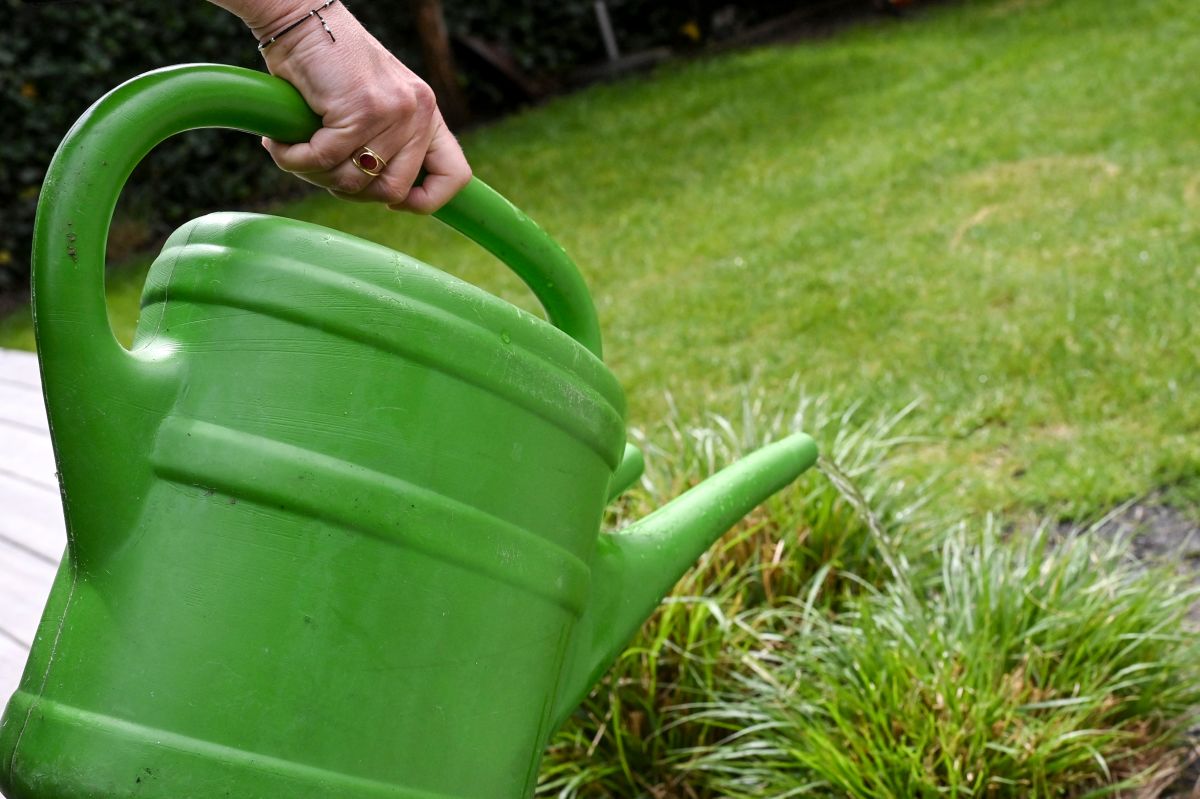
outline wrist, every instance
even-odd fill
[[[271,0],[267,2],[256,3],[253,9],[239,15],[257,41],[262,41],[268,37],[277,33],[286,26],[308,14],[314,5],[318,5],[325,0]]]
[[[317,48],[335,46],[339,39],[350,40],[358,23],[340,0],[287,0],[285,5],[289,8],[261,27],[250,27],[260,45],[268,43],[266,47],[259,47],[269,67],[298,51],[305,51]],[[273,43],[269,37],[278,37]]]
[[[258,41],[287,24],[288,20],[297,18],[311,7],[310,0],[209,0],[214,4],[239,17],[250,30]]]

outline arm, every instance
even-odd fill
[[[333,35],[326,31],[320,19],[304,16],[324,0],[210,0],[241,18],[259,42],[298,20],[305,20],[262,52],[270,72],[291,82],[323,120],[324,127],[305,143],[289,145],[267,139],[262,142],[279,167],[344,199],[383,202],[392,208],[430,214],[439,208],[470,180],[471,171],[459,145],[443,121],[431,89],[378,42],[339,0],[319,12]],[[386,162],[374,177],[351,160],[366,147]],[[427,172],[421,186],[413,187],[422,166]]]

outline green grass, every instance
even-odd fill
[[[591,89],[470,134],[463,140],[477,172],[535,217],[576,256],[594,290],[607,337],[608,361],[630,394],[632,435],[648,449],[648,478],[615,506],[610,525],[642,514],[758,444],[796,428],[815,433],[825,456],[821,469],[762,507],[700,560],[549,747],[540,796],[671,799],[753,796],[1074,796],[1136,783],[1147,797],[1176,771],[1200,698],[1197,640],[1183,620],[1190,598],[1171,573],[1130,563],[1123,548],[1092,536],[1000,535],[988,512],[1021,530],[1029,517],[1092,518],[1124,500],[1158,492],[1194,512],[1200,501],[1200,355],[1193,310],[1200,293],[1200,107],[1193,74],[1200,59],[1200,19],[1191,0],[984,0],[942,8],[904,23],[878,22],[824,40],[671,66],[650,78]],[[279,211],[404,249],[530,308],[518,281],[437,223],[315,196]],[[110,310],[121,337],[130,339],[145,259],[110,279]],[[0,346],[33,346],[26,313],[0,322]]]
[[[963,527],[950,535],[942,547],[943,574],[923,585],[902,575],[883,590],[867,592],[837,617],[800,605],[791,616],[790,646],[761,650],[735,696],[694,708],[695,717],[722,725],[727,734],[691,760],[690,769],[707,775],[717,795],[732,797],[789,796],[798,792],[829,797],[1050,796],[1111,793],[1116,786],[1166,786],[1176,774],[1181,760],[1170,748],[1200,699],[1200,641],[1180,629],[1196,590],[1186,591],[1178,578],[1140,569],[1129,561],[1121,544],[1101,547],[1083,537],[1054,544],[1046,530],[1015,545],[1001,543],[990,526],[981,535]]]
[[[945,796],[992,797],[1131,795],[1150,797],[1177,777],[1192,748],[1186,737],[1200,706],[1200,639],[1185,619],[1199,591],[1168,567],[1139,565],[1127,554],[1127,544],[1084,531],[1068,535],[1046,525],[1031,535],[1003,537],[996,522],[952,524],[942,516],[934,486],[904,483],[894,474],[908,440],[908,411],[874,417],[793,392],[746,395],[740,415],[689,420],[675,411],[646,439],[659,445],[645,484],[618,504],[613,526],[640,515],[763,442],[800,428],[815,432],[824,453],[820,467],[754,513],[713,548],[679,584],[552,743],[542,769],[538,795],[563,799],[696,799],[809,796],[873,799]]]
[[[567,797],[720,796],[691,766],[697,749],[710,749],[728,734],[725,728],[691,712],[692,706],[725,692],[768,638],[780,645],[793,615],[786,612],[795,597],[809,595],[824,608],[856,593],[863,582],[884,584],[889,574],[857,508],[821,473],[813,469],[788,490],[768,501],[708,552],[677,586],[552,743],[542,769],[539,795]],[[765,401],[758,392],[747,392],[736,418],[711,415],[696,425],[674,412],[658,427],[639,436],[648,451],[647,475],[640,488],[622,498],[609,522],[614,528],[645,514],[747,452],[797,429],[811,431],[828,457],[836,458],[860,486],[887,535],[904,529],[904,538],[897,538],[897,556],[921,559],[937,539],[936,528],[917,520],[928,498],[928,490],[891,479],[887,472],[906,441],[898,432],[909,411],[869,417],[856,408],[839,409],[827,400],[801,395],[794,389]]]
[[[1189,0],[1066,1],[996,0],[940,9],[902,24],[880,21],[819,42],[759,50],[669,67],[650,78],[590,89],[465,136],[464,144],[478,173],[534,216],[574,254],[594,289],[607,336],[608,360],[628,390],[634,425],[661,418],[668,388],[683,410],[728,409],[747,380],[778,389],[799,373],[807,389],[885,408],[920,399],[921,429],[933,439],[913,454],[912,475],[951,474],[955,504],[967,510],[1029,510],[1081,518],[1164,486],[1194,500],[1200,480],[1200,355],[1193,310],[1200,291],[1200,148],[1194,66],[1200,58],[1200,19]],[[384,242],[529,304],[516,281],[435,222],[315,197],[279,211]],[[114,323],[127,338],[135,316],[136,276],[119,281],[112,294]],[[0,346],[32,346],[27,322],[20,318],[0,325]]]

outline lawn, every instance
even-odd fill
[[[1123,548],[1059,535],[1059,520],[1089,521],[1127,500],[1148,498],[1200,517],[1200,342],[1193,323],[1200,290],[1200,146],[1200,19],[1191,0],[980,0],[852,28],[829,38],[670,65],[649,77],[589,89],[470,133],[462,140],[477,173],[539,221],[578,261],[593,289],[606,335],[606,358],[630,396],[630,425],[645,431],[652,480],[618,507],[616,519],[641,513],[755,442],[797,426],[811,429],[852,481],[812,475],[738,529],[681,584],[552,747],[540,793],[568,797],[820,795],[825,796],[1069,796],[1126,779],[1148,785],[1173,776],[1200,685],[1196,636],[1183,630],[1190,598],[1168,574],[1132,565]],[[399,248],[532,309],[519,281],[439,223],[315,196],[275,210]],[[130,338],[145,257],[124,266],[109,283],[114,327]],[[27,317],[0,321],[0,346],[32,346]],[[1043,533],[1010,541],[1004,532],[1048,517]]]
[[[1193,73],[1200,56],[1200,17],[1186,0],[1028,2],[1001,0],[945,8],[901,24],[879,21],[819,42],[768,48],[669,67],[648,78],[590,89],[469,134],[463,140],[478,175],[506,193],[564,244],[590,280],[605,326],[609,362],[629,392],[632,425],[653,424],[665,413],[667,391],[683,410],[728,412],[745,383],[776,391],[798,373],[806,389],[884,408],[919,400],[919,428],[930,440],[911,452],[913,474],[948,474],[951,500],[968,511],[1033,511],[1080,518],[1163,488],[1178,503],[1200,492],[1200,340],[1194,334],[1195,299],[1200,296],[1200,104]],[[436,223],[316,197],[277,210],[402,249],[520,302],[525,298],[515,280]],[[127,336],[136,314],[137,275],[117,280],[111,297],[115,325]],[[31,346],[27,323],[19,318],[0,327],[0,346]]]

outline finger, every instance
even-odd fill
[[[337,196],[357,195],[379,177],[371,174],[354,163],[354,158],[362,154],[364,147],[370,150],[382,160],[378,172],[390,168],[390,163],[411,135],[400,126],[392,126],[368,141],[355,147],[348,157],[332,168],[318,172],[297,173],[297,176],[313,184],[331,191]]]
[[[357,125],[324,127],[317,131],[308,142],[289,144],[265,138],[264,145],[279,168],[300,175],[328,172],[347,161],[364,142],[375,137],[387,126],[383,121],[372,127]]]
[[[300,176],[328,189],[337,196],[349,199],[348,195],[353,195],[355,199],[366,201],[377,199],[376,195],[369,193],[371,188],[385,175],[391,171],[400,153],[401,158],[406,134],[391,128],[381,136],[366,143],[365,147],[357,147],[351,157],[333,169],[323,173]],[[380,174],[373,175],[355,163],[355,157],[361,157],[364,149],[370,150],[382,161],[372,170]]]
[[[416,180],[430,148],[434,134],[432,129],[427,129],[424,135],[411,137],[377,178],[355,195],[355,200],[383,202],[390,205],[402,203],[406,199]]]
[[[439,119],[438,127],[424,160],[424,166],[427,173],[420,186],[414,186],[403,201],[389,206],[397,210],[401,209],[423,214],[431,214],[446,204],[472,179],[471,169],[456,139]]]

